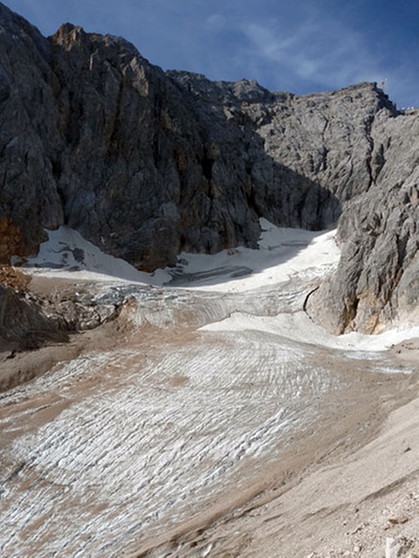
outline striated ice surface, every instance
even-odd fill
[[[125,318],[129,333],[138,333],[129,344],[107,351],[91,351],[70,361],[58,363],[49,374],[0,395],[0,522],[0,555],[4,557],[119,557],[154,537],[205,512],[227,492],[237,492],[249,485],[261,469],[280,459],[290,435],[311,425],[321,410],[323,398],[343,387],[335,364],[368,360],[377,371],[389,372],[394,370],[376,351],[392,342],[391,336],[371,344],[366,337],[334,338],[310,322],[301,309],[314,281],[334,268],[339,256],[332,231],[322,234],[276,229],[266,221],[259,251],[240,249],[233,254],[224,253],[212,259],[207,256],[184,256],[177,269],[154,274],[162,283],[174,278],[170,286],[146,287],[143,273],[141,283],[109,282],[121,269],[132,274],[119,261],[116,269],[96,251],[83,243],[85,266],[91,257],[95,273],[107,272],[106,284],[97,280],[98,300],[131,299],[130,309]],[[80,239],[65,229],[57,257],[70,261]],[[52,240],[41,252],[41,267],[51,259],[55,249]],[[316,358],[320,349],[329,355],[329,359]],[[31,262],[37,273],[43,273],[35,260]]]

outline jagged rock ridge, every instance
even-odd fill
[[[255,247],[260,233],[258,218],[262,216],[279,225],[321,229],[335,224],[343,210],[339,231],[343,259],[335,277],[314,294],[308,305],[309,312],[340,332],[354,327],[373,331],[411,306],[417,294],[414,269],[417,246],[417,189],[414,148],[418,123],[417,114],[403,115],[374,84],[361,84],[338,91],[300,97],[287,93],[273,93],[246,79],[236,83],[212,82],[204,77],[183,72],[165,72],[146,61],[131,44],[118,37],[87,34],[81,28],[65,23],[54,36],[45,39],[35,28],[0,3],[0,225],[4,233],[0,241],[0,257],[35,251],[45,229],[67,224],[112,255],[124,258],[145,271],[175,263],[179,251],[213,252],[241,244]]]

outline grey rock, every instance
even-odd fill
[[[39,296],[30,291],[23,292],[13,287],[0,284],[0,340],[6,341],[8,345],[20,350],[32,350],[52,342],[65,342],[69,340],[68,334],[93,329],[117,318],[128,298],[122,295],[114,300],[109,300],[105,297],[99,297],[88,289],[60,289],[48,295]]]
[[[26,298],[17,292],[11,287],[0,285],[0,338],[12,344],[17,348],[23,350],[35,349],[51,341],[67,341],[67,335],[58,320],[45,314],[38,302]]]
[[[381,162],[371,188],[348,203],[339,222],[338,239],[341,249],[341,257],[337,273],[311,296],[307,305],[308,313],[338,333],[354,330],[376,333],[393,323],[416,324],[419,317],[419,283],[418,279],[419,263],[418,253],[419,241],[419,168],[416,163],[417,157],[416,139],[419,133],[419,111],[401,115],[387,120],[382,113],[378,115],[372,127],[372,137],[374,141],[372,160],[377,160],[377,153]]]
[[[60,289],[51,294],[40,297],[32,294],[33,302],[37,304],[48,319],[59,324],[62,330],[70,332],[77,332],[94,329],[107,322],[112,321],[118,317],[121,309],[126,302],[126,298],[122,296],[112,301],[98,298],[95,293],[87,288],[78,288],[76,292],[72,287],[68,289]]]
[[[278,225],[319,229],[334,226],[343,212],[338,229],[343,256],[336,275],[308,299],[308,312],[337,332],[355,328],[376,332],[381,325],[410,312],[418,297],[416,274],[417,180],[414,149],[417,134],[418,114],[402,115],[375,84],[364,83],[333,92],[301,96],[283,92],[270,92],[253,81],[212,82],[200,75],[174,71],[166,73],[143,58],[133,46],[122,38],[85,32],[79,27],[66,23],[52,36],[46,39],[32,26],[0,3],[0,225],[13,236],[0,243],[0,257],[35,252],[47,229],[67,224],[107,252],[127,260],[144,271],[175,264],[180,250],[212,253],[239,245],[256,247],[260,232],[259,217],[264,217]]]
[[[415,540],[401,536],[399,537],[386,537],[385,558],[396,558],[414,556],[414,552],[411,552],[415,546]]]

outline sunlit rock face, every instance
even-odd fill
[[[23,19],[0,4],[2,31],[0,35],[0,214],[20,236],[16,252],[23,255],[35,251],[43,237],[43,229],[68,224],[104,250],[147,271],[174,264],[180,251],[214,253],[240,244],[255,248],[260,234],[259,217],[265,217],[275,224],[321,230],[336,223],[343,210],[340,232],[342,262],[335,279],[312,299],[312,313],[335,330],[355,328],[375,330],[416,299],[417,288],[411,266],[415,256],[416,210],[415,149],[418,114],[402,115],[375,84],[360,84],[339,91],[303,96],[268,91],[252,81],[212,82],[202,76],[183,72],[164,72],[144,59],[132,45],[118,37],[85,33],[81,28],[66,23],[49,39]],[[397,286],[404,286],[400,295],[392,296]],[[3,250],[10,257],[12,241]]]
[[[368,191],[355,198],[348,203],[339,222],[338,239],[341,249],[341,258],[337,272],[309,299],[308,310],[337,333],[354,330],[359,330],[369,333],[376,333],[393,323],[416,324],[418,319],[419,285],[418,281],[419,261],[418,257],[419,235],[419,169],[417,165],[417,139],[419,132],[419,113],[418,111],[388,119],[381,112],[375,119],[372,128],[373,150],[372,161],[381,161],[381,170]]]

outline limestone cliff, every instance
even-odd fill
[[[418,110],[388,120],[382,112],[377,115],[372,125],[371,136],[373,148],[371,159],[376,169],[376,175],[370,188],[347,204],[338,225],[338,239],[341,249],[341,257],[337,273],[315,293],[309,301],[308,312],[337,333],[353,330],[376,333],[394,321],[417,325],[419,317],[419,175],[418,156],[419,114]]]
[[[256,246],[260,231],[258,218],[262,216],[279,225],[321,229],[334,225],[343,211],[339,226],[342,260],[336,276],[309,300],[309,311],[340,332],[351,327],[373,329],[414,303],[417,291],[414,269],[417,246],[417,184],[415,174],[418,115],[403,115],[374,84],[363,83],[340,91],[302,96],[269,91],[246,79],[236,83],[212,82],[202,76],[183,72],[164,72],[144,59],[132,45],[118,37],[87,34],[80,28],[66,23],[52,37],[44,38],[33,26],[0,4],[0,223],[5,232],[0,243],[0,255],[4,261],[10,254],[34,252],[46,229],[67,224],[111,254],[125,258],[144,271],[175,263],[179,251],[212,252],[238,245]]]

